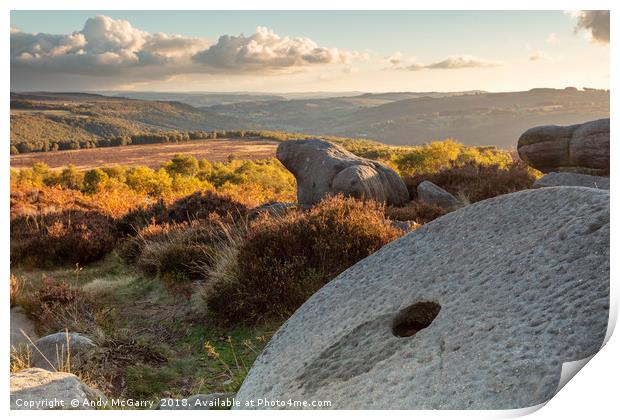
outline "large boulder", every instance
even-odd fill
[[[371,199],[397,206],[403,205],[409,201],[408,191],[403,181],[394,170],[379,162],[359,157],[336,145],[319,139],[283,141],[278,147],[276,156],[287,169],[293,173],[297,182],[297,195],[299,204],[303,206],[311,206],[317,203],[326,195],[341,193],[347,196]]]
[[[417,187],[417,195],[419,200],[426,203],[436,205],[443,208],[455,208],[461,203],[451,194],[435,184],[429,181],[422,181]]]
[[[552,172],[543,176],[534,182],[533,188],[564,186],[579,186],[609,190],[610,188],[610,182],[609,178],[576,173],[560,172]]]
[[[518,152],[520,157],[531,166],[545,173],[550,172],[581,172],[596,175],[604,175],[609,173],[610,161],[610,120],[607,118],[569,126],[557,126],[553,125],[534,127],[522,134],[518,141]]]
[[[606,335],[609,306],[609,191],[578,187],[557,187],[527,190],[504,195],[470,205],[430,222],[352,266],[313,295],[278,331],[255,362],[236,396],[242,407],[247,400],[330,400],[334,409],[508,409],[530,407],[551,399],[558,385],[563,362],[579,360],[597,353]]]
[[[73,374],[61,372],[52,372],[38,368],[30,368],[10,374],[10,409],[91,409],[106,406],[107,400],[101,392],[89,387]]]
[[[77,333],[70,333],[60,332],[54,334],[48,335],[41,338],[34,342],[34,347],[31,351],[31,366],[49,370],[61,370],[69,360],[71,368],[79,369],[88,358],[91,351],[96,348],[95,343],[89,338]]]

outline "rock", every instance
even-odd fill
[[[17,306],[11,308],[10,317],[10,347],[17,349],[21,346],[26,346],[30,344],[30,341],[24,335],[24,333],[34,342],[37,338],[32,320],[26,315],[21,307]]]
[[[609,178],[574,173],[562,172],[552,172],[543,176],[533,183],[533,188],[564,186],[578,186],[608,190],[610,189],[610,182]]]
[[[509,409],[536,406],[552,397],[558,385],[563,362],[579,360],[595,354],[602,345],[607,329],[609,305],[609,191],[578,187],[557,187],[527,190],[503,195],[458,209],[423,226],[384,247],[339,275],[305,302],[276,333],[251,368],[236,397],[242,407],[249,399],[282,400],[330,400],[332,409]]]
[[[10,374],[10,409],[91,409],[95,408],[90,402],[108,403],[102,393],[89,387],[73,374],[61,372],[52,372],[38,368],[31,368]],[[77,405],[70,402],[78,401]]]
[[[518,141],[518,151],[520,158],[533,167],[545,173],[550,172],[580,172],[595,175],[604,175],[609,174],[610,160],[610,120],[607,118],[569,126],[554,126],[554,125],[534,127],[522,134]]]
[[[454,196],[435,184],[429,181],[422,181],[417,187],[417,195],[419,200],[427,203],[436,205],[445,208],[456,208],[460,203]]]
[[[282,216],[290,210],[295,209],[298,205],[297,203],[283,202],[274,202],[270,203],[266,203],[252,209],[249,214],[250,219],[255,218],[259,215],[265,213],[275,217]]]
[[[90,351],[97,347],[95,343],[89,338],[77,333],[68,333],[68,337],[66,332],[59,332],[41,338],[34,342],[35,346],[31,351],[31,366],[46,369],[61,369],[63,364],[67,362],[67,356],[70,356],[70,364],[73,369],[78,369],[88,357]],[[67,348],[67,342],[69,342],[69,346]]]
[[[167,398],[161,399],[155,410],[203,410],[224,409],[229,407],[232,400],[232,394],[222,393],[212,393],[210,394],[199,394],[189,397],[186,399],[177,399]]]
[[[408,191],[404,183],[397,173],[382,163],[359,157],[332,143],[318,139],[283,141],[278,147],[276,155],[286,168],[294,174],[297,182],[297,194],[299,204],[306,207],[317,203],[328,194],[342,193],[347,196],[371,199],[400,207],[409,201]]]

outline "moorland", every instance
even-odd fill
[[[340,137],[319,131],[315,134],[268,130],[255,124],[257,117],[244,118],[224,110],[228,103],[206,111],[183,103],[70,93],[62,94],[12,94],[11,145],[15,164],[11,171],[11,300],[33,320],[37,336],[63,331],[82,333],[95,341],[98,352],[82,365],[63,365],[55,368],[70,371],[108,396],[153,400],[214,392],[235,392],[258,354],[278,327],[317,290],[347,268],[413,229],[454,210],[420,201],[416,186],[427,179],[459,198],[463,205],[531,187],[540,173],[521,162],[510,147],[465,144],[456,140],[410,129],[426,141],[394,146],[365,138]],[[320,136],[359,156],[380,161],[401,175],[409,192],[409,202],[401,208],[339,196],[329,197],[310,209],[297,207],[295,177],[272,154],[278,142]],[[405,94],[370,97],[374,105],[353,105],[359,115],[421,101],[450,100],[483,100],[476,94],[410,98]],[[578,118],[604,112],[605,91],[555,92],[581,111],[564,115]],[[14,349],[10,369],[18,371],[31,363],[27,351]],[[536,105],[545,118],[558,117],[556,105]],[[55,157],[71,153],[87,156],[66,166]],[[131,149],[144,159],[123,160],[124,151]],[[290,203],[281,211],[269,211],[268,203]],[[574,105],[577,97],[590,99],[587,106]],[[290,106],[310,99],[284,99]],[[245,99],[237,108],[258,105]],[[361,101],[364,94],[347,101]],[[540,106],[550,106],[547,115]],[[161,150],[172,146],[169,155]]]

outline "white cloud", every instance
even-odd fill
[[[194,38],[171,34],[159,33],[152,34],[133,27],[130,22],[100,15],[88,19],[81,30],[67,35],[26,33],[16,28],[11,28],[11,57],[12,81],[20,85],[27,85],[30,79],[38,82],[42,79],[55,77],[66,81],[70,74],[92,78],[107,79],[111,82],[129,84],[152,80],[165,80],[174,75],[199,73],[222,74],[253,72],[262,72],[266,73],[295,71],[307,67],[328,64],[339,64],[350,66],[353,61],[368,58],[366,54],[319,46],[309,38],[293,38],[278,35],[268,28],[259,27],[251,37],[222,35],[215,44],[205,38]]]
[[[610,38],[610,14],[609,10],[596,10],[588,11],[583,10],[579,11],[574,11],[569,13],[578,20],[574,31],[586,31],[592,41],[601,44],[609,44]]]
[[[546,42],[550,44],[557,44],[559,41],[556,33],[550,33],[548,37],[546,38]]]
[[[443,60],[437,62],[425,64],[404,59],[401,53],[398,52],[387,58],[387,60],[391,65],[391,69],[397,69],[415,71],[425,70],[450,69],[480,68],[498,67],[500,63],[482,59],[469,55],[450,56]]]
[[[344,51],[334,48],[321,47],[309,38],[290,38],[286,36],[282,37],[266,27],[257,27],[256,32],[248,37],[243,35],[235,36],[224,35],[219,38],[217,43],[193,56],[194,61],[205,64],[210,69],[218,69],[236,72],[260,72],[279,71],[320,64],[349,64],[352,60],[364,58],[362,53]]]
[[[25,33],[18,30],[11,31],[11,66],[17,68],[23,67],[34,71],[38,70],[45,74],[52,72],[98,76],[114,75],[137,68],[155,65],[174,64],[178,58],[186,56],[188,61],[190,55],[198,50],[207,46],[204,40],[183,37],[179,35],[151,34],[135,28],[126,20],[116,20],[106,16],[96,16],[87,20],[83,29],[70,35],[40,34]],[[156,69],[155,74],[165,73],[166,69],[160,68]]]

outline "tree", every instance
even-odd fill
[[[166,166],[167,171],[172,175],[191,176],[195,176],[199,169],[199,164],[196,158],[192,156],[186,155],[176,154],[172,159]]]
[[[61,184],[67,188],[79,190],[82,189],[83,179],[83,175],[78,171],[74,165],[69,165],[63,169],[61,173],[60,180]]]
[[[92,194],[100,190],[102,186],[109,178],[107,173],[100,169],[94,169],[87,171],[84,175],[83,188],[84,192]]]

